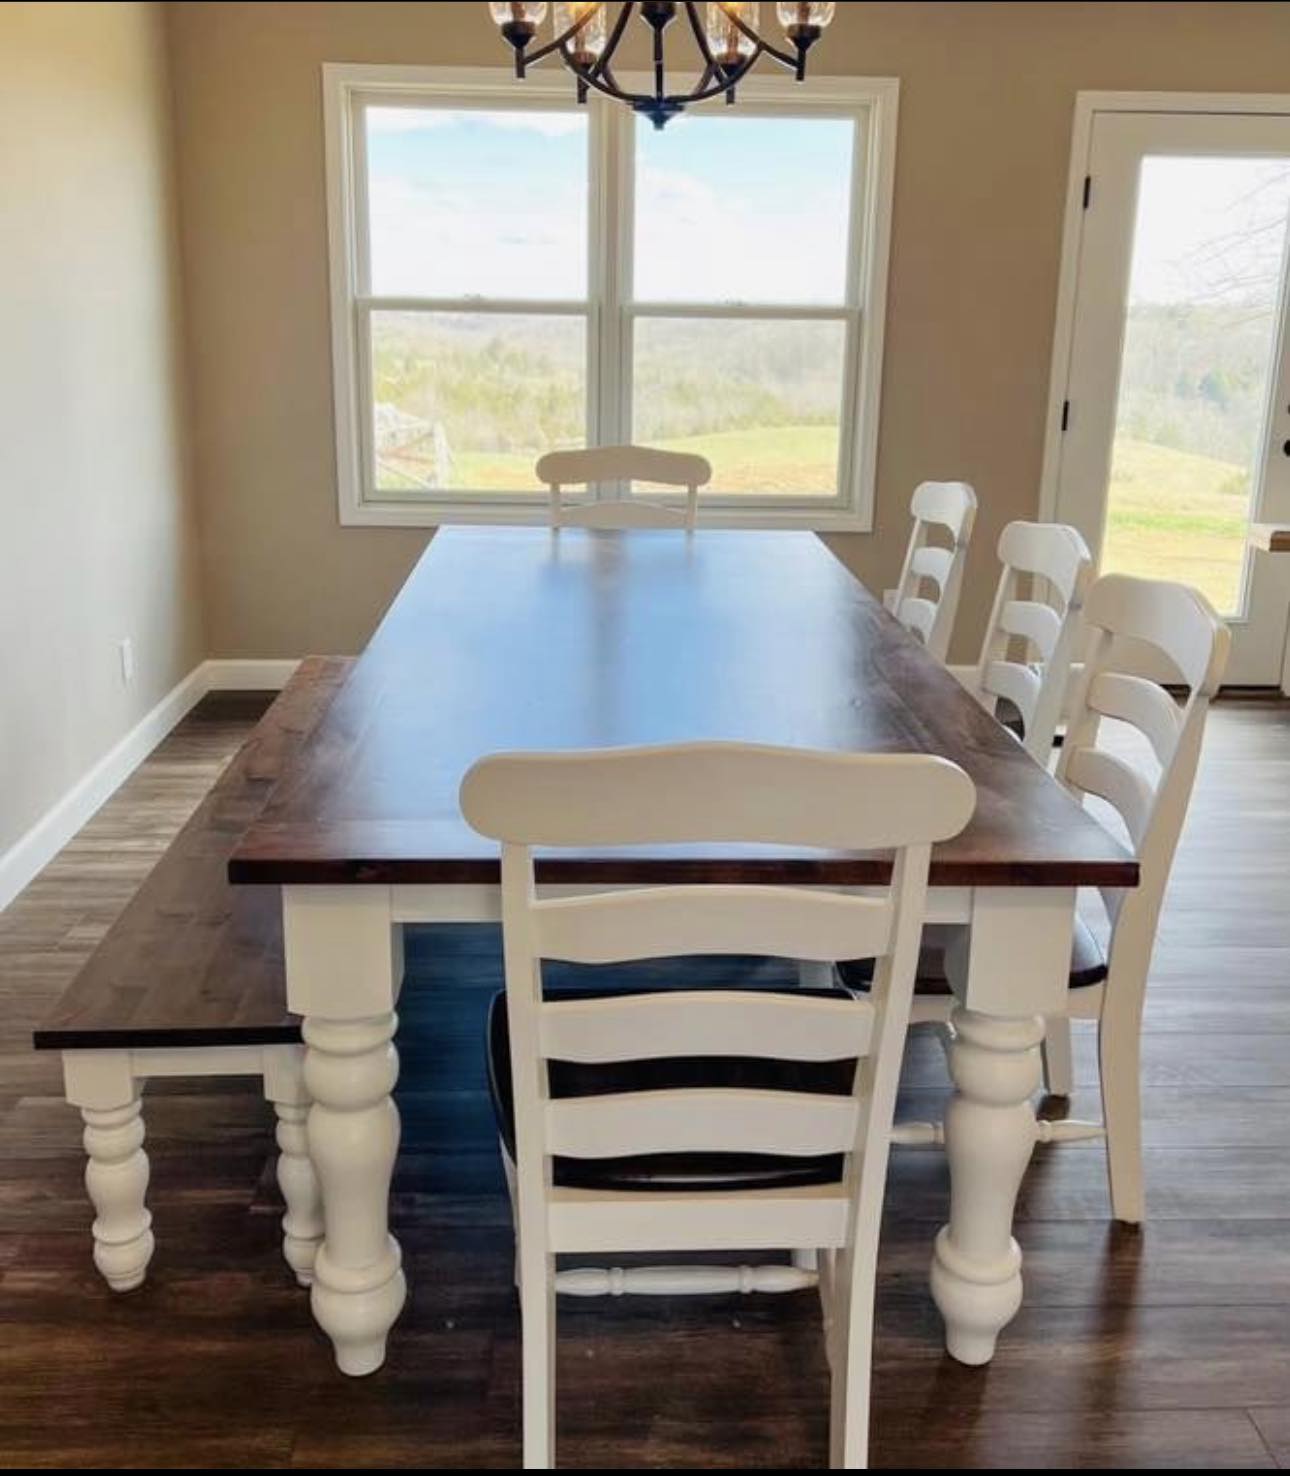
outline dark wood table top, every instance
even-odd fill
[[[840,750],[932,752],[959,762],[978,785],[978,812],[963,834],[933,851],[932,880],[937,885],[1136,886],[1138,865],[894,620],[812,533],[561,530],[449,527],[438,532],[332,705],[232,857],[228,874],[235,883],[400,884],[496,882],[496,846],[472,833],[458,813],[460,778],[475,759],[498,750],[578,748],[702,739],[742,740]],[[538,862],[542,879],[589,882],[774,880],[859,885],[885,882],[891,866],[886,855],[725,846],[556,854]]]

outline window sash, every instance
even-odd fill
[[[632,298],[635,188],[635,116],[622,107],[594,97],[587,108],[588,276],[586,300],[384,295],[371,292],[365,113],[368,106],[488,111],[572,111],[567,78],[559,69],[517,87],[509,73],[493,68],[466,74],[441,69],[357,66],[325,67],[337,427],[343,522],[539,521],[547,499],[545,493],[458,488],[401,491],[377,487],[371,320],[380,311],[586,317],[586,444],[628,441],[633,420],[634,324],[646,318],[844,323],[845,331],[839,406],[836,490],[811,494],[703,492],[702,505],[719,520],[765,526],[869,526],[875,452],[887,227],[890,211],[895,82],[846,83],[855,98],[814,100],[789,93],[782,82],[756,89],[741,85],[741,112],[746,116],[843,117],[855,124],[845,300],[834,305],[752,302],[676,303]],[[624,496],[623,486],[588,488],[591,498]]]

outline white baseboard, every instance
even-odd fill
[[[233,660],[206,660],[189,673],[23,835],[0,858],[0,910],[4,909],[79,831],[161,741],[208,692],[236,690],[273,691],[284,687],[298,664],[295,660]]]
[[[277,691],[285,687],[299,664],[296,660],[211,659],[204,663],[208,691]]]
[[[82,827],[146,757],[209,690],[204,662],[183,679],[67,792],[0,858],[0,909],[4,909]]]

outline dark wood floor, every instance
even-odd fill
[[[249,729],[257,704],[219,700],[193,714],[0,921],[0,1464],[123,1466],[504,1466],[518,1463],[517,1313],[510,1283],[510,1236],[479,1069],[477,1020],[496,962],[445,969],[425,946],[401,1031],[405,1133],[394,1206],[413,1290],[384,1371],[362,1382],[341,1379],[279,1257],[269,1118],[251,1083],[161,1083],[147,1105],[158,1250],[145,1288],[119,1298],[91,1267],[77,1115],[62,1103],[56,1059],[27,1050],[29,1033]],[[1290,704],[1229,703],[1217,708],[1158,948],[1146,1022],[1148,1228],[1136,1235],[1108,1225],[1100,1149],[1093,1145],[1039,1151],[1022,1196],[1017,1231],[1026,1254],[1027,1298],[989,1370],[969,1371],[946,1359],[924,1279],[930,1239],[945,1210],[946,1176],[939,1154],[907,1151],[895,1157],[882,1259],[876,1351],[873,1456],[875,1466],[1270,1466],[1290,1458]],[[559,1363],[561,1464],[584,1466],[816,1466],[825,1458],[827,1389],[814,1297],[578,1303],[562,1308]],[[934,1045],[919,1043],[910,1054],[903,1111],[936,1111],[943,1073]],[[1081,1116],[1094,1111],[1092,1037],[1078,1041]]]

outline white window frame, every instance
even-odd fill
[[[704,494],[700,522],[735,527],[802,527],[825,531],[872,530],[899,84],[896,79],[823,77],[803,84],[767,75],[742,82],[738,107],[746,114],[854,118],[857,124],[846,302],[840,307],[633,303],[620,288],[631,280],[633,116],[624,106],[596,97],[591,100],[588,289],[586,303],[471,300],[469,310],[587,314],[587,444],[610,444],[630,437],[632,326],[638,316],[846,321],[848,333],[840,430],[839,487],[836,497]],[[372,475],[368,316],[380,307],[463,308],[465,302],[375,297],[358,290],[365,276],[366,171],[359,114],[366,103],[569,110],[574,82],[561,66],[537,71],[518,83],[509,68],[452,68],[324,63],[323,78],[335,429],[340,524],[347,526],[422,527],[451,523],[543,523],[548,515],[543,493],[454,492],[395,494],[374,488]],[[620,496],[621,488],[594,488],[594,496]],[[648,85],[650,79],[622,77],[626,85]]]

